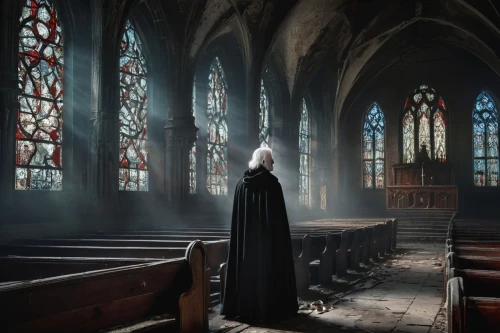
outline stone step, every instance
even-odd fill
[[[404,229],[405,228],[409,228],[413,229],[418,228],[427,228],[427,229],[431,228],[435,228],[439,230],[448,230],[448,226],[443,226],[428,224],[413,224],[409,225],[400,225],[398,226],[398,230]]]
[[[445,221],[427,220],[398,220],[398,225],[405,224],[416,224],[420,223],[423,224],[428,223],[432,223],[442,225],[449,225],[449,221]]]
[[[444,228],[431,228],[420,227],[418,228],[398,228],[398,233],[403,232],[432,232],[447,233],[448,231],[448,229]]]
[[[427,224],[443,226],[447,226],[450,225],[446,222],[427,221],[399,221],[398,224],[398,226],[403,225],[427,225]]]
[[[398,240],[398,243],[400,239],[409,238],[414,238],[429,237],[446,238],[446,235],[441,234],[429,233],[423,233],[409,232],[411,233],[407,233],[400,235],[398,234],[397,242]]]
[[[398,221],[413,220],[429,220],[444,221],[449,222],[451,218],[452,217],[440,218],[433,217],[419,216],[413,216],[411,217],[398,217],[397,219]]]
[[[398,240],[398,247],[399,245],[400,244],[406,242],[410,240],[414,241],[427,240],[433,240],[438,241],[443,244],[443,248],[444,248],[446,239],[446,237],[440,236],[416,236],[414,237],[402,237],[399,239]]]

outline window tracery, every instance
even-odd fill
[[[366,115],[364,120],[363,133],[363,180],[364,188],[375,188],[379,189],[384,188],[384,178],[385,172],[384,164],[385,142],[385,118],[383,113],[378,104],[373,103]]]
[[[208,120],[208,141],[207,164],[207,190],[213,195],[228,195],[228,169],[227,165],[228,149],[228,135],[227,112],[227,84],[222,66],[217,56],[210,66],[208,92],[208,108],[207,112]]]
[[[264,80],[262,78],[261,82],[260,95],[260,101],[259,124],[259,139],[260,147],[269,147],[269,99],[268,95],[267,90],[264,84]]]
[[[302,103],[301,114],[299,129],[299,150],[300,154],[299,185],[299,202],[305,205],[309,205],[310,193],[310,119],[309,114],[305,100],[303,99]]]
[[[195,141],[190,151],[189,158],[189,184],[190,194],[197,194],[196,163],[196,148],[197,142]],[[192,114],[195,118],[196,96],[196,79],[193,83],[192,104]],[[196,139],[198,139],[198,132],[196,135]]]
[[[143,51],[142,43],[133,25],[127,21],[120,47],[120,96],[119,131],[120,136],[119,153],[119,190],[126,191],[148,191],[148,139],[147,116],[147,75],[146,60]]]
[[[481,187],[487,186],[494,187],[498,186],[499,160],[498,121],[498,113],[494,101],[487,92],[483,91],[477,98],[474,107],[472,115],[473,119],[473,136],[474,158],[474,185]]]
[[[18,74],[20,93],[18,98],[19,104],[16,133],[16,149],[15,190],[46,190],[57,191],[62,190],[63,173],[62,160],[63,134],[63,106],[64,40],[56,9],[50,0],[25,0],[20,20]]]
[[[420,150],[423,145],[425,145],[429,158],[442,162],[446,161],[446,147],[447,136],[446,132],[447,120],[447,109],[441,96],[432,88],[426,85],[422,85],[407,98],[403,111],[402,126],[402,151],[403,163],[411,163],[415,162],[416,154],[416,149]]]

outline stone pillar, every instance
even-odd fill
[[[189,154],[193,144],[195,142],[198,129],[194,124],[194,118],[192,115],[189,116],[168,118],[165,122],[165,144],[166,154],[165,177],[165,192],[169,201],[179,201],[189,196]]]
[[[102,3],[95,0],[91,2],[91,11],[96,22],[92,25],[92,50],[91,83],[91,99],[90,103],[91,107],[90,122],[91,122],[89,140],[88,180],[87,178],[88,185],[89,203],[92,208],[97,208],[101,191],[100,187],[102,175],[100,172],[101,166],[100,152],[102,152],[101,126],[102,122],[101,105],[101,77],[102,41]]]
[[[4,217],[7,211],[7,207],[10,207],[12,203],[12,196],[15,185],[15,134],[15,130],[18,108],[18,98],[20,91],[17,87],[16,77],[14,75],[0,74],[0,162],[0,208]]]
[[[18,30],[18,20],[22,7],[15,1],[5,0],[0,2],[0,51],[0,91],[0,217],[0,224],[12,222],[8,217],[13,209],[14,178],[15,152],[15,127],[17,118],[18,106],[18,97],[19,93],[17,73],[19,31]]]

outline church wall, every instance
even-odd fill
[[[88,131],[90,82],[89,72],[90,56],[88,51],[91,47],[89,30],[76,28],[83,26],[90,26],[90,10],[88,1],[76,0],[69,7],[65,1],[54,0],[64,35],[64,88],[63,142],[62,157],[64,172],[64,183],[62,192],[32,191],[14,191],[15,135],[18,106],[17,72],[19,31],[18,20],[24,1],[6,1],[1,4],[7,9],[0,23],[0,40],[5,47],[0,54],[0,61],[5,66],[0,71],[0,109],[9,111],[2,117],[0,171],[0,244],[11,238],[31,237],[60,234],[79,228],[80,217],[86,208],[85,201],[86,166],[87,136]],[[73,15],[73,11],[77,11],[80,15]]]
[[[498,79],[491,70],[476,58],[461,50],[455,49],[446,53],[448,57],[430,62],[395,65],[373,80],[355,100],[345,117],[341,121],[341,153],[343,166],[342,171],[342,193],[346,194],[343,202],[346,212],[337,212],[352,215],[383,215],[385,211],[385,190],[363,189],[361,161],[362,122],[365,113],[373,102],[377,102],[384,112],[386,118],[385,169],[386,186],[392,184],[391,164],[400,163],[399,132],[399,116],[406,99],[412,91],[422,84],[432,87],[441,95],[449,111],[449,141],[448,160],[454,167],[459,194],[459,212],[466,216],[500,216],[496,204],[500,198],[500,188],[478,188],[473,186],[472,108],[479,93],[485,88],[496,101],[499,109],[500,84]]]

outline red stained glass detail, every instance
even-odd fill
[[[21,91],[19,98],[19,108],[16,131],[16,177],[15,188],[19,190],[62,190],[63,102],[63,77],[64,65],[62,32],[56,10],[51,0],[26,0],[22,9],[20,21],[18,71],[19,87]]]
[[[119,159],[120,163],[119,178],[119,190],[126,191],[148,191],[147,148],[148,148],[147,123],[147,82],[146,75],[147,69],[141,41],[136,31],[131,22],[127,22],[125,30],[120,46],[120,87],[121,107],[119,115],[120,133],[120,152]]]
[[[438,101],[438,103],[439,107],[440,107],[444,110],[446,110],[446,107],[444,102],[441,97],[440,97]]]
[[[406,101],[405,105],[404,106],[404,110],[406,110],[410,108],[411,108],[412,104],[411,100],[409,97]]]

